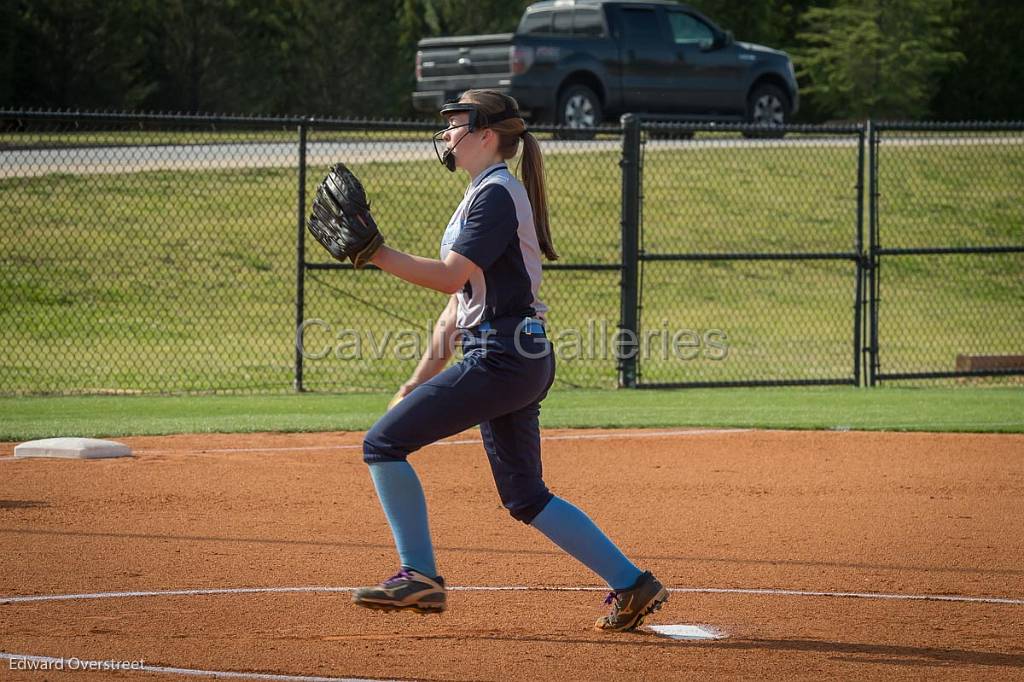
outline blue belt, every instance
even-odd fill
[[[539,319],[528,317],[526,318],[501,318],[496,320],[484,322],[467,330],[472,335],[495,334],[503,336],[513,336],[517,333],[523,333],[533,336],[545,336],[545,327]]]

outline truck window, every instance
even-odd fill
[[[566,9],[553,12],[553,18],[552,33],[560,35],[571,35],[572,31],[572,9]]]
[[[661,33],[657,15],[653,9],[635,8],[622,8],[621,12],[624,37],[627,42],[634,45],[652,45],[664,42]]]
[[[552,11],[537,11],[535,12],[529,12],[524,15],[517,32],[521,34],[551,34]]]
[[[692,15],[683,12],[669,11],[669,20],[675,44],[686,44],[697,45],[702,48],[710,47],[714,40],[714,33],[709,26]]]
[[[577,35],[595,37],[603,37],[604,33],[604,24],[602,14],[599,9],[588,9],[576,8],[573,17],[573,32]]]

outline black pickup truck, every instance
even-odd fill
[[[417,88],[412,97],[416,110],[435,113],[443,103],[469,88],[494,88],[514,96],[533,121],[557,123],[569,127],[589,127],[625,112],[643,113],[654,119],[786,124],[798,106],[798,90],[791,59],[782,51],[734,40],[733,36],[694,9],[668,0],[545,0],[528,6],[515,33],[426,39],[419,41],[416,62]]]

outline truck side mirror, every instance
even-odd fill
[[[724,32],[716,32],[711,42],[703,44],[702,50],[706,52],[714,51],[730,45],[735,41],[731,31],[726,31]]]

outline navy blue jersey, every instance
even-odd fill
[[[442,261],[452,250],[469,259],[480,268],[457,294],[458,305],[457,326],[465,329],[502,317],[536,317],[544,320],[548,308],[538,298],[542,274],[541,255],[528,196],[524,186],[508,169],[504,162],[485,169],[468,187],[464,198],[454,213],[442,238],[440,253]]]

